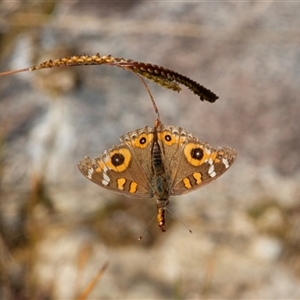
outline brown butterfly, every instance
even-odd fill
[[[93,159],[86,157],[78,164],[79,169],[84,176],[95,183],[109,190],[123,194],[130,197],[143,198],[156,197],[157,209],[157,221],[159,226],[164,233],[165,230],[166,208],[169,202],[169,197],[184,194],[202,187],[223,174],[233,163],[236,158],[237,154],[235,150],[228,147],[224,147],[216,149],[204,142],[200,141],[197,137],[180,127],[170,126],[166,126],[159,122],[154,128],[147,126],[143,128],[132,131],[120,137],[121,143],[113,146],[110,150],[106,150],[103,154]]]

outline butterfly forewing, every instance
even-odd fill
[[[136,167],[132,168],[131,167],[131,171],[135,173],[134,175],[142,178],[147,184],[150,190],[151,188],[152,168],[151,164],[152,158],[152,154],[151,150],[153,145],[154,129],[148,126],[144,126],[146,127],[129,132],[125,135],[120,138],[121,142],[127,146],[131,153],[133,158],[136,162]]]
[[[211,147],[208,143],[200,141],[197,137],[192,134],[188,133],[183,129],[179,127],[169,126],[164,126],[162,123],[159,128],[158,140],[160,144],[166,173],[169,183],[170,195],[180,195],[202,187],[223,174],[232,164],[236,157],[236,151],[227,147],[216,149]]]
[[[89,157],[85,157],[78,165],[79,169],[84,176],[95,183],[109,190],[124,194],[131,197],[144,198],[154,197],[150,188],[147,176],[141,166],[141,158],[133,153],[132,146],[128,141],[133,132],[131,132],[119,138],[122,142],[121,144],[113,146],[110,150],[105,151],[102,155],[97,156],[93,160]]]
[[[176,177],[173,187],[171,191],[171,195],[180,195],[200,188],[221,176],[222,174],[226,172],[233,163],[236,158],[236,153],[233,149],[226,147],[215,149],[208,146],[208,144],[204,144],[203,151],[206,152],[207,158],[203,157],[203,160],[199,166],[195,166],[190,163],[184,167],[184,163],[181,163],[178,172],[179,176]],[[188,161],[187,157],[183,158]]]

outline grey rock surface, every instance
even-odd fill
[[[5,2],[0,4],[1,27],[0,71],[24,68],[49,59],[78,54],[108,54],[161,65],[190,77],[216,93],[220,98],[213,104],[202,102],[185,88],[179,94],[148,83],[159,108],[162,121],[167,125],[181,126],[214,146],[230,146],[238,151],[238,159],[230,170],[216,181],[198,191],[171,199],[170,209],[175,216],[168,215],[166,233],[162,234],[153,221],[140,242],[136,241],[155,213],[155,201],[130,199],[108,192],[85,179],[77,169],[77,163],[86,155],[94,157],[118,142],[118,137],[129,131],[149,125],[153,126],[155,115],[148,95],[138,79],[126,71],[108,66],[91,66],[35,71],[0,77],[0,139],[1,143],[0,190],[1,261],[2,265],[0,299],[13,299],[21,295],[30,298],[76,299],[106,261],[110,264],[87,299],[160,299],[183,298],[187,299],[212,298],[267,299],[300,298],[300,202],[299,173],[300,125],[299,76],[300,64],[298,3],[258,2],[229,3],[148,1],[107,2],[61,1],[48,6]],[[194,231],[191,236],[181,221]]]

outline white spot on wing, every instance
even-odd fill
[[[108,174],[103,173],[103,177],[102,184],[106,186],[109,184],[110,180],[110,178],[106,175]]]
[[[211,177],[215,177],[216,175],[216,173],[214,169],[214,165],[212,164],[211,164],[208,170],[208,172],[210,176]]]
[[[216,176],[216,172],[214,170],[210,175],[212,178]]]
[[[93,168],[89,168],[88,171],[87,177],[90,179],[92,179],[92,176],[94,172]]]
[[[226,170],[229,166],[229,164],[227,159],[223,158],[222,157],[222,161],[225,166]]]
[[[102,158],[105,163],[109,162],[110,161],[110,157],[106,149],[104,152],[104,154]]]
[[[102,183],[104,185],[108,185],[110,181],[110,179],[106,172],[108,171],[108,167],[106,166],[104,166],[102,170],[103,170],[102,175],[103,176]]]

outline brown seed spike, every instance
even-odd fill
[[[148,64],[140,62],[131,62],[130,64],[126,63],[126,68],[131,70],[136,73],[165,87],[176,91],[180,91],[178,83],[186,86],[197,95],[199,96],[202,101],[206,100],[207,101],[213,103],[219,98],[211,91],[207,89],[203,86],[187,77],[176,72],[156,65]],[[125,68],[125,63],[121,65]]]
[[[27,71],[32,71],[36,70],[56,67],[69,66],[92,65],[99,65],[106,64],[123,68],[123,69],[131,71],[152,81],[166,88],[179,92],[181,89],[179,85],[180,84],[187,86],[194,93],[199,96],[202,101],[214,102],[219,98],[215,94],[198,83],[192,80],[187,77],[176,72],[154,64],[132,61],[134,60],[115,57],[110,55],[102,56],[98,53],[94,55],[76,55],[53,60],[49,60],[29,68],[0,73],[0,75],[7,75]]]

